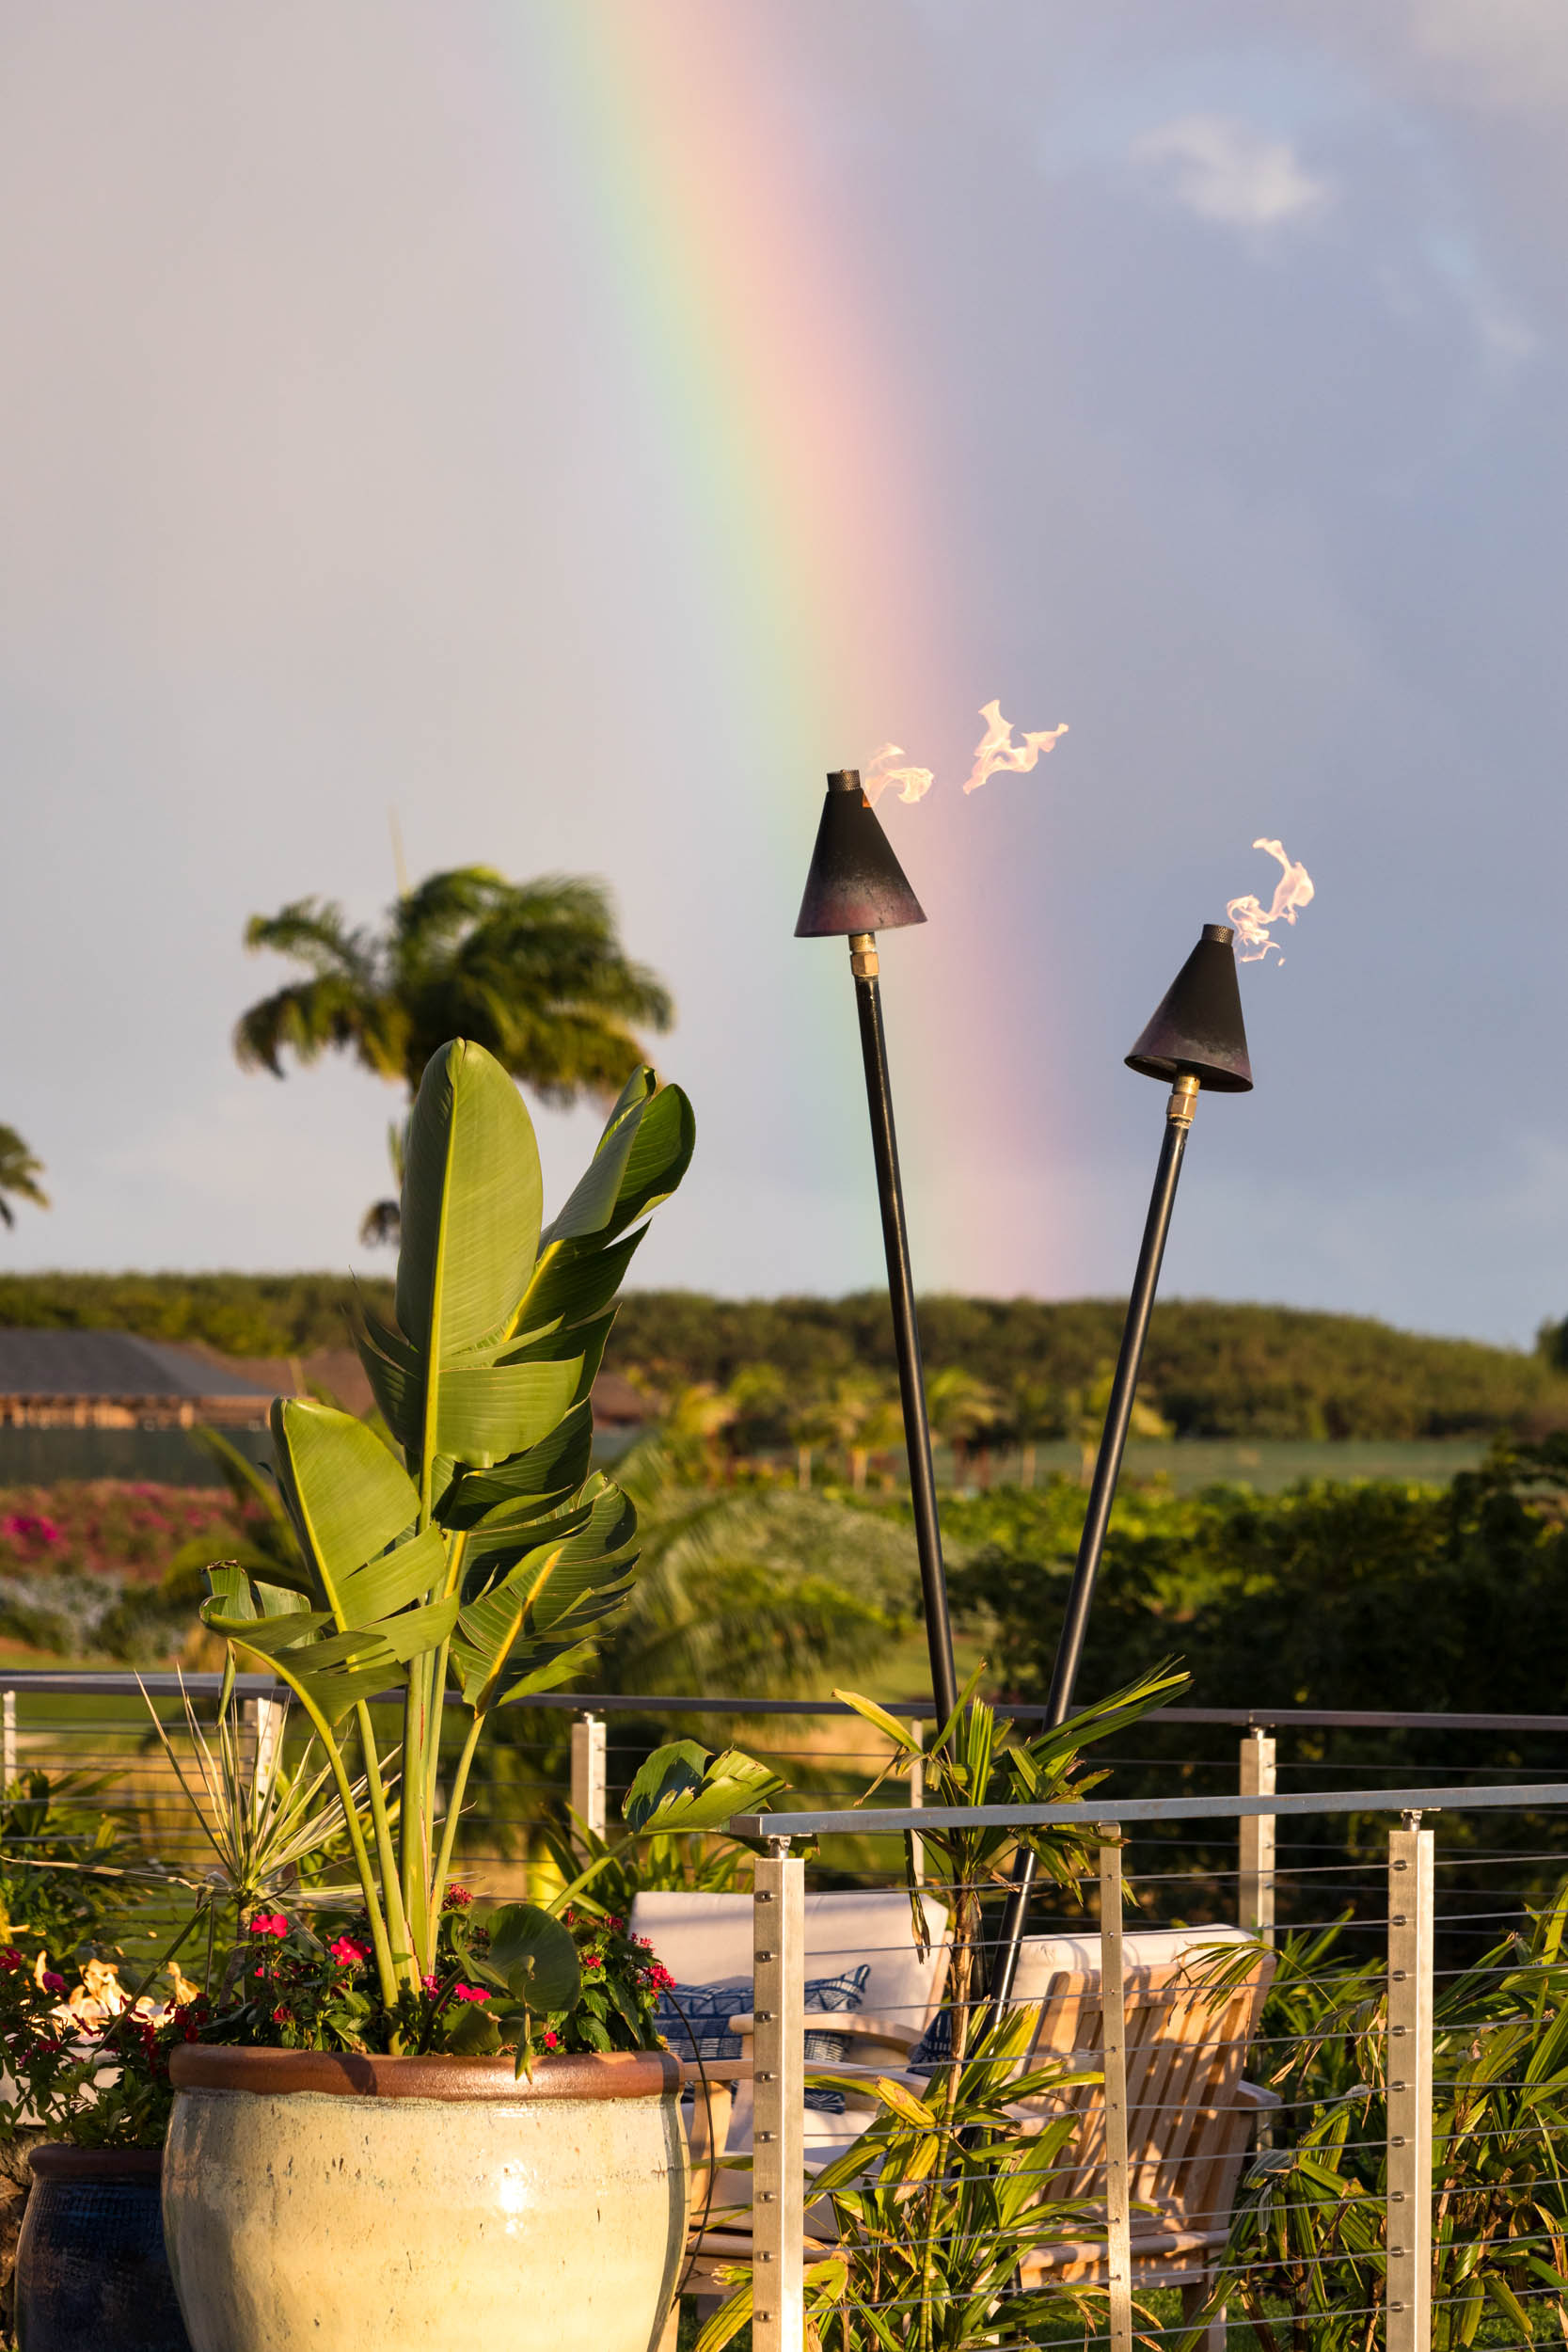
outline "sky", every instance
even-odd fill
[[[1121,1060],[1203,925],[1278,871],[1253,841],[1279,837],[1317,884],[1283,954],[1241,970],[1257,1090],[1199,1104],[1166,1262],[1165,1293],[1319,1306],[1519,1343],[1568,1305],[1568,1100],[1560,1079],[1568,437],[1568,13],[1554,0],[137,0],[0,1],[0,810],[5,859],[0,1111],[44,1160],[54,1206],[0,1233],[0,1266],[374,1267],[355,1230],[383,1181],[396,1091],[337,1059],[277,1081],[235,1066],[232,1023],[285,969],[243,948],[246,917],[314,893],[369,922],[394,896],[393,816],[414,875],[462,863],[605,878],[629,950],[666,975],[680,1012],[657,1058],[696,1103],[698,1158],[639,1261],[639,1279],[745,1295],[871,1286],[881,1269],[850,982],[842,946],[791,936],[825,775],[895,739],[939,779],[922,803],[879,810],[929,921],[883,940],[883,977],[917,1279],[923,1288],[1061,1297],[1126,1288],[1163,1125],[1163,1095]],[[1020,728],[1070,727],[1037,770],[958,789],[991,698]],[[539,1113],[548,1184],[563,1190],[597,1131],[589,1110]]]

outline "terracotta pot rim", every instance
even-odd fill
[[[234,2091],[264,2095],[305,2092],[332,2096],[418,2099],[446,2103],[647,2099],[677,2092],[681,2082],[679,2062],[663,2051],[547,2056],[535,2060],[532,2080],[516,2078],[511,2057],[468,2057],[448,2054],[393,2057],[188,2043],[175,2046],[170,2058],[170,2076],[176,2090]]]
[[[67,2143],[41,2142],[30,2149],[28,2159],[33,2175],[41,2180],[107,2184],[118,2182],[140,2184],[155,2183],[161,2175],[164,2149],[88,2149]]]

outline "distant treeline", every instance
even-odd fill
[[[1369,1318],[1201,1300],[1166,1302],[1155,1308],[1141,1391],[1182,1436],[1259,1439],[1437,1437],[1510,1429],[1531,1435],[1568,1425],[1568,1378],[1539,1354],[1407,1334]],[[747,1365],[771,1362],[794,1381],[862,1366],[892,1374],[895,1362],[886,1297],[871,1292],[837,1300],[804,1297],[736,1302],[689,1293],[647,1291],[626,1295],[615,1332],[613,1359],[620,1369],[642,1367],[655,1381],[708,1381],[723,1387]],[[1123,1309],[1114,1298],[1044,1302],[936,1295],[921,1301],[921,1327],[927,1370],[959,1366],[1005,1395],[1023,1379],[1067,1393],[1090,1387],[1115,1362]]]
[[[1555,1330],[1536,1353],[1403,1333],[1370,1318],[1202,1300],[1164,1302],[1155,1310],[1142,1391],[1181,1436],[1257,1439],[1399,1438],[1513,1431],[1528,1437],[1568,1426],[1568,1373],[1551,1359]],[[0,1276],[0,1325],[121,1328],[169,1341],[200,1341],[236,1356],[276,1356],[343,1346],[356,1287],[348,1278],[323,1274],[42,1274]],[[856,1368],[892,1375],[895,1364],[885,1295],[732,1301],[679,1290],[626,1293],[607,1361],[664,1390],[697,1382],[724,1388],[747,1368],[767,1363],[802,1388]],[[927,1368],[961,1367],[1005,1398],[1022,1381],[1068,1394],[1091,1388],[1115,1360],[1122,1310],[1114,1298],[1044,1302],[935,1295],[921,1302]],[[382,1312],[390,1312],[391,1282],[379,1277],[362,1284],[362,1295]]]

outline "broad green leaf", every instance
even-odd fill
[[[549,1253],[537,1269],[518,1312],[518,1336],[527,1339],[560,1329],[569,1329],[603,1311],[614,1300],[632,1258],[646,1233],[645,1226],[613,1247],[578,1251],[568,1244]]]
[[[428,1374],[458,1353],[501,1336],[527,1287],[537,1254],[542,1195],[537,1150],[531,1118],[515,1087],[495,1057],[468,1041],[456,1041],[441,1049],[427,1065],[409,1122],[396,1294],[396,1321]]]
[[[593,1160],[555,1219],[545,1230],[540,1239],[545,1247],[603,1232],[615,1210],[634,1142],[656,1084],[652,1071],[645,1068],[629,1079],[601,1135]]]
[[[331,1607],[341,1581],[382,1551],[417,1520],[420,1496],[404,1470],[372,1430],[352,1416],[308,1400],[278,1400],[272,1408],[272,1430],[280,1483],[304,1549],[322,1578],[322,1597]]]
[[[439,1450],[483,1468],[541,1442],[574,1402],[581,1367],[580,1355],[563,1360],[475,1369],[444,1370],[439,1375],[436,1429]]]
[[[453,1594],[445,1599],[384,1619],[376,1630],[390,1653],[400,1663],[407,1664],[416,1657],[430,1653],[450,1638],[455,1625],[459,1608],[459,1597]]]
[[[339,1620],[348,1628],[373,1626],[425,1596],[445,1576],[446,1548],[440,1531],[432,1526],[343,1580],[340,1587]]]
[[[623,1804],[623,1817],[633,1833],[692,1832],[722,1828],[736,1813],[766,1809],[788,1786],[762,1764],[734,1749],[712,1756],[695,1741],[678,1740],[656,1750],[638,1772]]]
[[[535,1499],[575,1492],[589,1475],[593,1437],[592,1411],[586,1404],[574,1407],[540,1442],[490,1470],[470,1470],[458,1478],[441,1503],[439,1516],[444,1526],[467,1529],[478,1526],[489,1513],[520,1498]]]
[[[504,1979],[514,1998],[523,2003],[537,2016],[575,2008],[581,1989],[581,1974],[575,1944],[569,1931],[538,1905],[523,1902],[502,1906],[490,1918],[489,1965]]]

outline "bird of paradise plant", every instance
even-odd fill
[[[568,1680],[631,1588],[636,1512],[614,1482],[591,1470],[591,1391],[615,1311],[616,1293],[655,1208],[678,1185],[693,1150],[694,1121],[684,1093],[640,1070],[615,1104],[590,1166],[553,1223],[541,1228],[542,1183],[531,1120],[512,1079],[483,1047],[458,1040],[430,1060],[408,1123],[393,1326],[364,1311],[358,1346],[396,1453],[372,1426],[321,1404],[290,1398],[273,1406],[272,1431],[279,1486],[300,1554],[214,1565],[202,1618],[245,1663],[263,1663],[286,1684],[309,1720],[336,1786],[368,1924],[388,2048],[404,2047],[404,2020],[433,1969],[467,1787],[479,1743],[497,1708]],[[526,2056],[530,2017],[559,2009],[578,1965],[568,1931],[536,1906],[512,1905],[493,1949],[497,2011]],[[396,1690],[403,1712],[396,1815],[370,1702]],[[436,1772],[448,1683],[454,1683],[469,1720],[446,1792]]]

